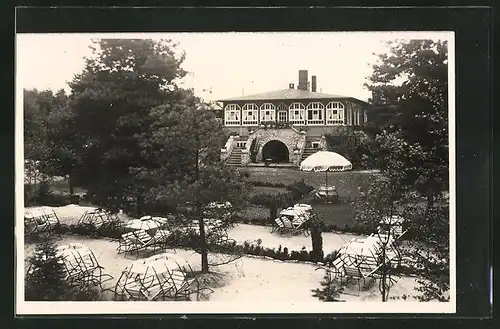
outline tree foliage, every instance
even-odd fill
[[[180,67],[185,55],[177,56],[174,44],[168,40],[103,39],[94,42],[93,57],[87,58],[84,71],[76,76],[70,84],[72,91],[70,105],[73,112],[73,122],[77,124],[80,134],[84,137],[81,155],[82,166],[78,173],[79,179],[88,190],[88,194],[99,204],[118,207],[128,198],[125,192],[136,186],[136,176],[129,168],[139,167],[147,164],[147,160],[143,155],[139,144],[141,135],[151,129],[152,118],[149,114],[151,109],[165,103],[174,104],[179,101],[179,92],[175,81],[186,74]]]
[[[53,133],[60,128],[52,122],[51,117],[57,112],[66,107],[67,101],[67,96],[63,89],[54,94],[51,90],[40,91],[36,89],[26,90],[23,91],[24,135],[24,149],[25,197],[25,201],[29,203],[36,199],[40,183],[47,183],[53,176],[61,173],[57,168],[56,164],[58,160],[56,149],[54,146]]]
[[[246,203],[245,195],[248,187],[239,173],[221,163],[220,158],[220,146],[224,136],[219,122],[211,112],[196,104],[197,100],[191,95],[187,95],[183,102],[174,107],[170,105],[163,105],[156,108],[150,114],[154,123],[151,130],[143,136],[141,145],[143,153],[148,155],[150,160],[150,167],[136,168],[139,179],[148,182],[149,189],[145,196],[148,202],[165,203],[173,207],[177,205],[190,205],[189,217],[198,220],[200,240],[199,251],[201,255],[202,271],[209,271],[208,254],[209,249],[207,245],[204,216],[204,210],[211,202],[230,202],[234,212]]]
[[[448,189],[448,70],[447,41],[413,40],[407,42],[392,42],[389,54],[381,54],[379,63],[373,66],[373,72],[366,87],[376,96],[372,100],[372,105],[392,109],[396,112],[394,118],[386,122],[385,130],[389,133],[396,131],[405,142],[420,148],[420,156],[407,163],[407,167],[417,167],[417,172],[408,172],[407,179],[418,187],[419,192],[427,196],[431,204],[436,194]]]
[[[95,288],[82,283],[77,284],[69,283],[66,279],[67,273],[64,266],[62,257],[57,255],[54,243],[48,239],[43,239],[37,246],[34,255],[28,258],[28,269],[25,281],[25,300],[30,301],[62,301],[95,300],[99,298],[99,294]]]
[[[398,214],[406,218],[410,224],[409,229],[416,234],[417,243],[410,248],[416,266],[422,270],[423,279],[421,290],[423,299],[444,299],[443,294],[449,287],[449,206],[442,196],[448,190],[449,162],[448,153],[448,90],[447,45],[446,41],[418,40],[392,42],[389,53],[379,55],[379,63],[373,66],[373,72],[366,87],[373,92],[372,109],[390,114],[385,121],[377,121],[382,125],[380,131],[375,134],[373,146],[381,172],[377,183],[364,192],[364,197],[358,202],[357,219],[375,226],[384,215]]]

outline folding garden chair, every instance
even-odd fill
[[[121,235],[121,237],[119,241],[119,245],[117,249],[117,250],[119,254],[123,252],[124,253],[130,252],[135,250],[136,246],[136,241],[134,238],[134,232],[129,232]]]
[[[295,228],[291,220],[286,217],[282,217],[281,219],[284,227],[283,226],[283,231],[287,233],[292,233],[292,235],[295,231]]]
[[[284,225],[280,217],[279,217],[275,219],[273,225],[271,229],[271,233],[277,232],[281,232],[284,228]]]
[[[190,276],[188,276],[188,272],[185,266],[181,267],[177,262],[177,268],[172,268],[169,274],[172,285],[173,288],[171,292],[171,296],[176,300],[182,299],[183,300],[190,300],[190,295],[193,293],[192,288],[196,284],[196,288],[197,300],[199,297],[200,289],[200,285],[198,280],[194,274],[194,272],[189,264],[187,264],[189,271]]]
[[[24,219],[25,229],[25,235],[30,236],[38,236],[42,235],[47,236],[51,234],[59,225],[59,220],[56,214],[53,209],[48,210],[46,209],[37,209],[25,211]]]
[[[113,279],[111,275],[102,273],[104,268],[99,264],[92,250],[83,244],[77,243],[73,243],[57,247],[57,254],[62,257],[67,274],[66,279],[74,284],[79,285],[83,284],[92,285],[98,285],[104,291],[103,284],[104,283]]]

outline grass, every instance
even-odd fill
[[[325,173],[319,172],[306,172],[291,168],[277,168],[254,167],[250,168],[241,168],[240,171],[250,173],[250,180],[255,181],[273,183],[281,183],[288,185],[303,179],[306,183],[316,188],[325,184]],[[370,183],[370,179],[375,174],[368,172],[347,171],[345,172],[332,172],[328,173],[328,185],[334,185],[337,189],[339,196],[351,199],[356,199],[358,192],[358,188],[364,188]]]
[[[368,186],[373,173],[369,172],[365,172],[348,171],[346,172],[336,172],[328,173],[328,183],[336,187],[342,202],[338,204],[330,204],[316,203],[312,204],[315,211],[326,225],[334,225],[340,228],[346,227],[352,227],[355,214],[354,208],[349,201],[355,200],[358,194],[358,189]],[[241,171],[250,173],[250,181],[288,185],[303,179],[308,184],[316,188],[325,184],[325,174],[321,172],[304,172],[296,169],[280,168],[253,167],[251,168],[242,168]],[[251,206],[241,213],[241,216],[250,220],[268,220],[269,212],[267,208]],[[259,186],[254,186],[250,193],[253,195],[260,193],[275,193],[286,192],[286,188]],[[310,203],[309,200],[301,200],[296,203]]]
[[[352,227],[355,214],[354,207],[350,204],[313,204],[313,210],[317,213],[319,218],[327,225],[334,225],[340,228],[346,227]]]
[[[286,188],[277,187],[259,186],[255,186],[249,191],[249,195],[251,196],[262,193],[271,194],[276,194],[283,193],[287,192]]]
[[[64,179],[59,179],[61,180],[54,180],[54,181],[50,183],[51,191],[55,194],[69,194],[69,187],[68,180]],[[74,187],[74,193],[77,194],[83,194],[87,191],[79,187]]]

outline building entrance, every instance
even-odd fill
[[[289,152],[287,146],[283,142],[276,140],[272,140],[265,144],[262,150],[262,160],[266,162],[279,163],[290,163],[289,156]]]

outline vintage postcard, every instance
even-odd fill
[[[16,34],[16,314],[283,313],[456,313],[454,32],[393,32],[44,34]]]

